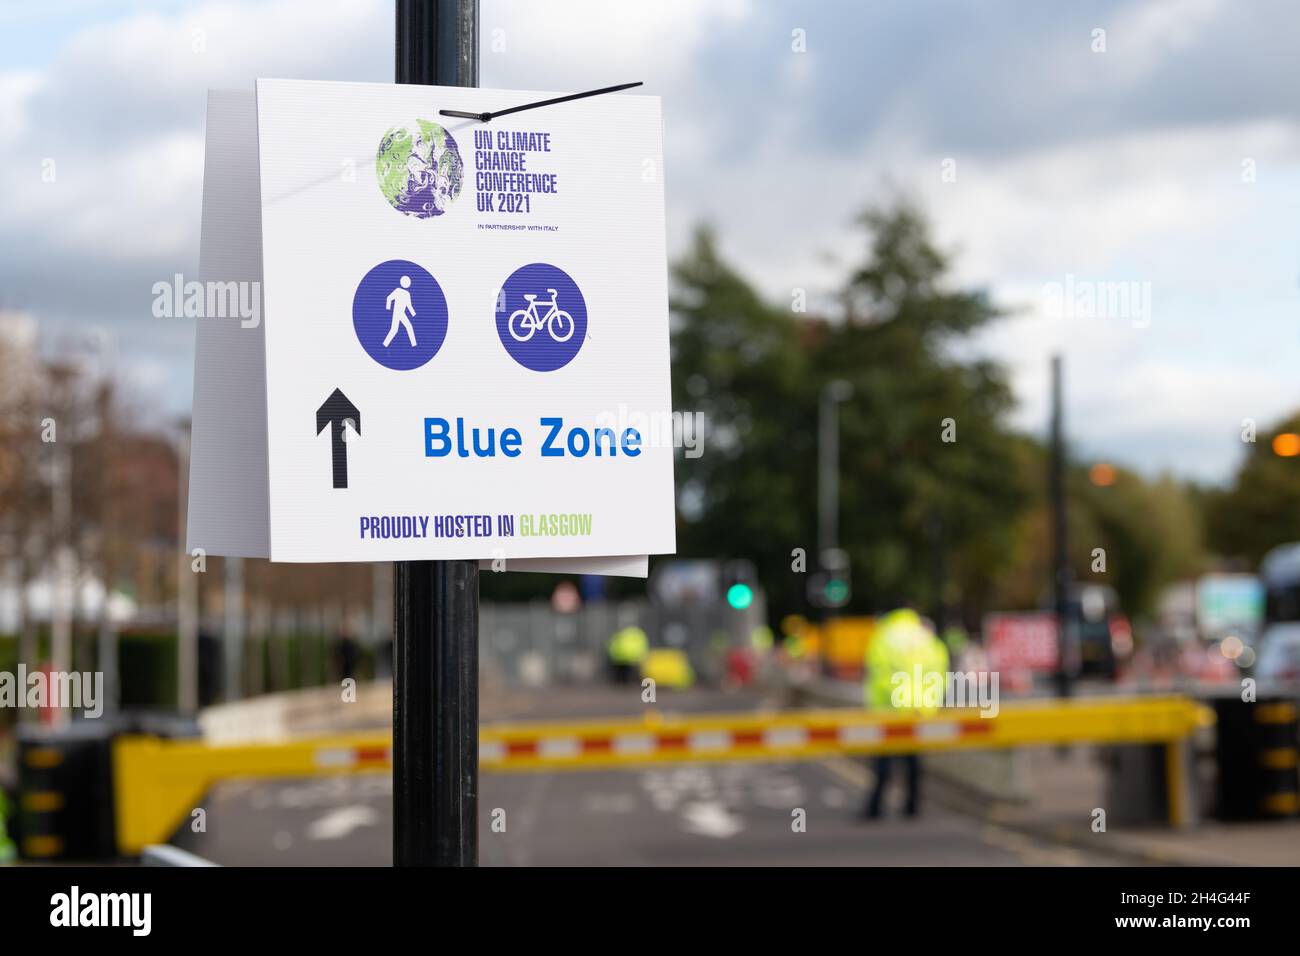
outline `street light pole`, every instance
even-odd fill
[[[937,506],[932,509],[927,521],[927,529],[931,551],[932,593],[933,597],[932,618],[935,633],[942,639],[947,629],[947,610],[945,602],[946,582],[945,549],[946,529],[942,510]]]
[[[1063,426],[1062,367],[1061,355],[1052,357],[1052,403],[1049,488],[1052,511],[1053,539],[1053,570],[1054,602],[1058,633],[1058,658],[1056,678],[1058,697],[1069,697],[1072,692],[1072,676],[1073,628],[1069,616],[1069,589],[1071,581],[1071,572],[1068,559],[1066,498],[1065,493],[1065,446]]]
[[[474,560],[397,562],[394,567],[394,728],[393,745],[394,865],[477,866],[478,702],[478,566]],[[396,7],[396,83],[472,87],[478,85],[478,0],[398,0]]]
[[[844,380],[833,380],[822,387],[819,404],[819,465],[818,472],[819,502],[819,558],[828,551],[838,547],[838,499],[839,441],[838,406],[852,395],[852,386]]]
[[[101,528],[98,565],[103,587],[97,632],[97,666],[104,676],[104,711],[115,714],[120,708],[120,657],[116,623],[112,619],[112,597],[116,574],[114,547],[117,530],[114,503],[116,461],[114,433],[116,407],[114,401],[116,362],[116,341],[111,332],[98,327],[92,334],[93,346],[97,359],[99,381],[96,390],[98,429],[97,441],[100,451],[99,475]]]
[[[847,556],[839,551],[838,531],[839,513],[839,405],[853,394],[851,384],[842,380],[832,380],[823,386],[819,398],[818,475],[818,568],[823,589],[828,591],[821,596],[822,620],[829,620],[836,615],[836,606],[832,604],[828,589],[830,573],[843,574],[848,572]],[[842,604],[842,595],[834,600]]]
[[[225,648],[223,685],[225,700],[231,702],[242,698],[242,667],[244,632],[244,600],[243,559],[239,557],[225,557],[225,583],[223,595],[224,613],[224,640]]]
[[[70,672],[72,666],[72,634],[75,621],[77,600],[75,553],[73,542],[72,501],[72,451],[69,441],[55,444],[52,512],[55,547],[51,613],[51,668],[54,674]],[[53,708],[52,719],[56,724],[65,725],[69,720],[69,710],[65,707]]]
[[[177,623],[177,709],[181,714],[192,716],[197,712],[199,704],[198,681],[198,580],[192,566],[192,555],[187,550],[187,518],[190,458],[191,452],[191,423],[187,420],[181,422],[178,443],[178,508]]]

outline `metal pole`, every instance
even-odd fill
[[[947,629],[947,610],[945,602],[946,582],[945,551],[945,527],[943,515],[939,508],[935,507],[930,513],[928,524],[931,550],[933,603],[932,618],[936,635],[942,639]]]
[[[242,698],[242,665],[244,634],[244,605],[243,558],[228,556],[225,560],[224,615],[225,646],[224,671],[224,697],[228,703]]]
[[[1069,590],[1072,577],[1068,560],[1065,485],[1065,453],[1063,427],[1062,373],[1062,358],[1057,355],[1052,357],[1052,401],[1049,487],[1053,522],[1053,557],[1052,561],[1055,611],[1058,629],[1058,664],[1056,678],[1058,697],[1069,697],[1072,692],[1072,627],[1069,618]]]
[[[394,865],[477,866],[478,702],[478,569],[476,561],[405,561],[394,564],[394,742],[393,747]],[[398,0],[396,11],[396,82],[401,83],[477,87],[478,0]]]
[[[55,443],[55,479],[53,499],[53,525],[56,544],[54,552],[54,580],[51,616],[51,669],[56,674],[69,672],[72,667],[72,635],[76,612],[76,574],[72,519],[72,449],[66,437],[63,443]],[[69,721],[70,710],[65,706],[52,710],[53,722],[62,726]]]
[[[114,502],[116,464],[114,382],[116,370],[116,339],[110,331],[97,327],[92,334],[96,349],[99,380],[97,394],[100,458],[100,520],[101,524],[99,566],[103,587],[103,596],[97,633],[97,666],[104,676],[104,712],[112,714],[120,708],[120,660],[117,627],[111,616],[111,599],[116,578],[115,541],[117,534],[117,517]]]
[[[181,714],[192,715],[198,710],[199,701],[198,684],[198,619],[199,583],[192,566],[193,555],[187,550],[187,515],[191,438],[189,421],[183,421],[180,426],[178,449],[179,488],[178,493],[178,586],[177,590],[178,612],[177,643],[177,709]]]
[[[824,575],[834,567],[838,570],[842,561],[832,561],[832,552],[838,551],[839,495],[839,405],[852,395],[852,386],[846,381],[836,379],[825,384],[820,394],[818,424],[818,568]],[[827,621],[837,616],[838,609],[830,606],[823,600],[821,619]]]
[[[831,382],[821,392],[819,407],[819,542],[819,558],[829,550],[837,547],[838,501],[838,404]]]

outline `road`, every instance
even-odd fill
[[[1114,861],[1000,828],[931,801],[922,818],[863,822],[857,818],[868,771],[853,761],[834,760],[825,762],[670,765],[643,770],[483,775],[480,800],[480,861],[483,866],[652,865],[1096,865]],[[174,843],[227,865],[389,865],[391,861],[391,777],[382,774],[289,781],[234,782],[221,785],[206,799],[207,833],[184,833]]]
[[[1103,865],[1116,861],[1008,830],[957,810],[961,799],[936,782],[922,818],[864,822],[857,817],[870,776],[865,761],[838,758],[811,762],[660,765],[636,770],[482,775],[480,790],[480,861],[483,866],[792,865]],[[391,778],[387,773],[299,780],[232,781],[219,785],[205,798],[206,832],[179,834],[175,844],[226,865],[389,865],[391,861]],[[497,696],[484,708],[498,720],[633,713],[645,706],[628,690],[602,688],[575,693],[514,692]],[[664,713],[746,710],[762,704],[758,697],[694,691],[662,702]]]

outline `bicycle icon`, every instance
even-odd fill
[[[519,267],[502,282],[493,313],[493,323],[505,352],[520,366],[535,372],[552,372],[569,364],[582,349],[587,336],[589,318],[587,302],[581,289],[571,276],[562,269],[548,263],[535,262]],[[565,307],[559,306],[561,293]],[[535,290],[546,290],[544,295]]]
[[[508,327],[510,335],[518,342],[528,342],[537,331],[545,327],[547,332],[556,343],[565,343],[574,335],[575,325],[572,315],[558,307],[558,291],[553,288],[547,288],[551,296],[549,301],[537,302],[538,294],[523,293],[523,297],[528,303],[527,307],[513,312],[509,318]],[[547,310],[544,315],[539,315],[538,305],[544,306]]]

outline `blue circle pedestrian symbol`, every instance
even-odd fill
[[[576,283],[565,271],[545,263],[533,263],[519,268],[507,278],[497,297],[496,306],[496,326],[503,346],[516,362],[534,371],[547,372],[566,366],[577,354],[587,337],[587,310],[584,298]]]
[[[404,260],[390,260],[373,267],[360,282],[355,292],[352,311],[355,332],[361,345],[374,360],[387,368],[403,371],[422,367],[437,354],[446,336],[448,324],[448,308],[444,293],[430,273],[415,263]]]

